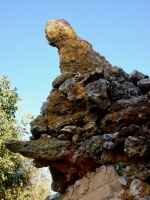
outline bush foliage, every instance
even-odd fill
[[[41,175],[40,173],[41,171],[36,169],[32,166],[32,162],[29,159],[25,158],[18,154],[14,154],[5,147],[5,141],[11,139],[20,140],[27,132],[25,125],[29,122],[27,120],[32,118],[32,116],[26,114],[29,118],[25,120],[23,119],[19,122],[15,116],[16,112],[19,108],[17,103],[22,101],[17,93],[17,88],[11,89],[9,80],[6,79],[8,78],[4,75],[0,77],[0,200],[36,200],[40,199],[40,200],[44,199],[44,197],[48,195],[49,191],[48,185],[50,185],[48,181],[45,174]]]

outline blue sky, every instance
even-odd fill
[[[45,1],[37,0],[17,0],[13,1],[7,0],[4,1],[0,0],[0,75],[5,74],[11,82],[12,87],[17,87],[20,97],[24,99],[26,103],[22,105],[21,112],[27,111],[35,116],[39,114],[41,105],[46,99],[52,87],[52,81],[60,74],[59,67],[59,59],[57,49],[48,45],[47,41],[46,41],[44,29],[46,22],[55,18],[63,18],[69,22],[79,36],[85,39],[92,44],[94,49],[106,58],[113,66],[117,66],[123,68],[127,73],[131,73],[135,69],[150,76],[150,1],[148,0],[74,0],[43,0]]]

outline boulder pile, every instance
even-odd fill
[[[130,74],[125,73],[124,70],[116,66],[112,66],[105,58],[93,50],[92,45],[78,36],[67,21],[60,19],[56,19],[47,23],[45,29],[47,41],[50,45],[58,48],[60,59],[60,69],[61,73],[52,83],[53,88],[50,93],[40,115],[35,118],[31,123],[31,130],[32,136],[29,141],[16,141],[12,140],[6,142],[7,148],[14,152],[33,159],[36,167],[42,167],[49,166],[53,181],[52,186],[53,190],[61,193],[65,193],[68,186],[73,184],[78,180],[82,178],[88,173],[102,166],[108,167],[113,166],[117,174],[125,181],[124,188],[124,199],[138,199],[150,195],[150,98],[150,80],[149,76],[135,70]],[[138,197],[131,189],[133,184],[146,185],[147,193],[138,193]]]

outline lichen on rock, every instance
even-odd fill
[[[125,194],[124,199],[131,199],[142,198],[146,195],[150,195],[149,188],[150,181],[149,178],[150,160],[149,156],[150,152],[150,81],[149,76],[135,70],[130,75],[124,72],[124,70],[116,66],[112,67],[106,59],[98,53],[94,51],[91,44],[77,36],[77,35],[69,23],[61,19],[54,19],[46,24],[45,30],[47,40],[50,45],[58,48],[60,60],[60,67],[61,73],[52,83],[53,88],[47,98],[47,101],[42,108],[42,113],[31,122],[31,130],[32,136],[30,141],[6,141],[6,147],[15,153],[19,153],[25,156],[34,159],[35,167],[43,167],[48,166],[52,175],[53,180],[52,189],[61,193],[65,193],[66,189],[76,181],[83,178],[86,174],[104,165],[108,168],[109,166],[114,167],[119,176],[119,180]],[[137,183],[138,179],[141,187],[148,188],[141,190],[146,192],[139,192],[137,196],[132,189]],[[88,180],[83,179],[85,181],[88,185]]]

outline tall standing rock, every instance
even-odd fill
[[[69,23],[62,19],[56,19],[49,21],[46,25],[45,29],[47,41],[50,45],[58,48],[60,59],[60,69],[62,73],[68,72],[71,73],[76,73],[78,72],[83,73],[87,73],[101,67],[102,68],[111,67],[111,65],[107,62],[103,56],[100,56],[100,54],[96,52],[92,49],[92,45],[88,43],[88,42],[77,36],[77,35]]]
[[[120,180],[126,183],[125,191],[131,191],[133,185],[136,184],[135,177],[144,187],[143,181],[145,181],[147,189],[149,184],[150,152],[150,106],[149,95],[150,91],[149,84],[149,76],[143,74],[137,71],[133,72],[129,75],[118,67],[112,67],[105,58],[93,50],[91,44],[80,38],[77,35],[69,23],[61,19],[56,19],[47,23],[45,29],[47,39],[50,45],[58,48],[60,59],[60,69],[62,73],[52,82],[53,88],[47,98],[47,102],[42,106],[42,114],[36,117],[31,123],[31,130],[32,136],[30,141],[7,141],[6,146],[12,151],[34,159],[35,167],[40,167],[49,166],[53,180],[52,186],[53,190],[65,193],[67,187],[82,177],[88,172],[94,170],[102,165],[113,165],[120,177],[121,176]],[[144,197],[142,192],[138,197]],[[135,194],[132,193],[132,200]],[[147,191],[146,196],[150,195]]]

